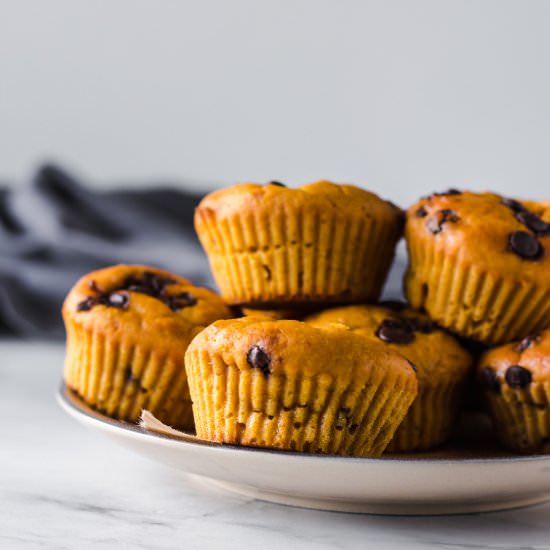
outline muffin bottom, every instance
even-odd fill
[[[343,384],[335,377],[327,373],[311,377],[300,375],[270,375],[268,380],[261,372],[241,371],[235,364],[231,365],[205,352],[193,352],[186,355],[186,364],[193,403],[197,436],[210,441],[315,453],[375,457],[381,455],[409,407],[414,395],[406,382],[395,376],[389,376],[374,384],[372,380],[356,386],[351,383]]]
[[[395,453],[428,450],[445,443],[451,436],[464,388],[464,383],[440,384],[436,386],[420,387],[416,398],[386,449],[387,453]]]
[[[194,425],[187,378],[183,362],[184,350],[178,355],[125,340],[115,340],[99,331],[88,330],[72,322],[67,325],[67,355],[65,365],[65,379],[68,386],[79,394],[86,403],[111,417],[133,422],[138,422],[142,409],[147,409],[164,423],[185,430],[193,429]]]
[[[550,453],[550,383],[532,383],[529,388],[519,389],[513,389],[503,385],[500,393],[486,392],[487,401],[497,434],[502,444],[511,450],[525,454],[534,453]]]
[[[496,344],[520,339],[525,336],[550,326],[550,289],[542,288],[527,281],[510,280],[501,274],[485,271],[460,259],[460,257],[447,255],[427,239],[419,238],[409,242],[410,265],[405,278],[405,286],[407,298],[414,309],[425,310],[431,318],[442,326],[460,335],[483,342]]]

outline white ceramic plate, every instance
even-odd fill
[[[387,514],[450,514],[498,510],[534,504],[550,499],[550,456],[504,456],[497,451],[474,454],[470,451],[443,451],[431,454],[387,457],[376,459],[313,455],[206,443],[191,435],[184,440],[148,432],[136,425],[111,419],[94,411],[63,385],[57,398],[66,412],[84,425],[104,433],[119,443],[153,460],[176,468],[226,490],[278,503],[327,510]]]

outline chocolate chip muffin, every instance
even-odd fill
[[[488,351],[481,359],[478,366],[478,381],[501,442],[509,449],[523,453],[540,452],[550,453],[550,329],[524,338],[518,342],[508,344]]]
[[[352,185],[339,185],[324,180],[291,190],[278,182],[265,185],[241,184],[212,193],[203,199],[196,210],[195,227],[209,259],[214,276],[225,300],[230,304],[269,308],[294,308],[298,304],[317,302],[345,303],[376,300],[380,293],[393,257],[395,246],[402,234],[403,214],[399,208],[373,194]]]
[[[165,423],[185,429],[193,428],[193,419],[183,357],[190,341],[202,328],[215,320],[231,316],[229,309],[215,293],[207,289],[194,286],[187,280],[162,270],[141,266],[118,265],[93,272],[80,279],[68,295],[63,306],[63,313],[67,334],[67,350],[65,366],[65,378],[67,385],[78,393],[88,404],[112,417],[130,421],[138,420],[142,409],[146,408]]]
[[[215,322],[194,338],[187,351],[185,359],[198,437],[212,441],[308,452],[358,456],[379,456],[384,450],[417,394],[416,375],[409,362],[398,353],[338,326],[318,328],[293,320],[263,320],[246,318]]]
[[[461,396],[472,365],[471,357],[452,336],[437,328],[426,316],[392,303],[390,307],[358,305],[330,309],[312,316],[306,317],[305,322],[321,328],[333,322],[344,325],[351,331],[366,337],[400,353],[410,361],[416,368],[418,380],[418,395],[398,429],[386,450],[390,452],[407,452],[430,449],[443,443],[449,438],[455,421]]]
[[[405,280],[406,296],[414,309],[425,309],[429,316],[441,325],[469,338],[493,344],[509,342],[550,326],[550,210],[547,203],[522,202],[490,193],[474,193],[452,190],[424,198],[408,210],[405,231],[410,261]]]

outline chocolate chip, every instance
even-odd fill
[[[135,292],[151,296],[164,302],[168,307],[174,311],[195,305],[198,301],[193,295],[187,292],[169,296],[167,294],[167,287],[178,282],[173,279],[150,272],[144,272],[140,277],[132,276],[127,279],[123,287],[129,291]]]
[[[128,295],[125,293],[119,293],[118,292],[109,294],[106,298],[106,303],[105,305],[121,309],[125,309],[128,304]]]
[[[155,296],[153,289],[142,285],[136,284],[132,284],[127,287],[127,291],[138,292],[136,293],[146,294],[151,296]]]
[[[189,292],[184,292],[179,294],[170,296],[165,299],[165,303],[174,311],[188,307],[193,306],[197,304],[197,298]]]
[[[542,256],[544,249],[535,237],[524,231],[515,231],[508,236],[508,249],[510,250],[520,257],[527,260],[537,260]]]
[[[115,292],[113,293],[106,293],[95,296],[90,296],[79,303],[76,307],[77,311],[88,311],[93,307],[97,305],[103,305],[107,307],[112,307],[122,309],[126,309],[128,302],[128,297],[126,293],[121,293]]]
[[[248,351],[247,356],[247,361],[251,368],[260,369],[264,376],[267,377],[270,373],[270,368],[271,359],[269,355],[259,346],[255,345]]]
[[[416,210],[415,215],[418,218],[422,218],[427,216],[427,211],[423,205]]]
[[[151,289],[155,295],[159,295],[163,294],[166,286],[177,283],[172,279],[161,276],[151,272],[145,272],[143,275],[143,282],[144,286]]]
[[[505,198],[503,198],[501,202],[504,205],[511,209],[515,212],[519,212],[525,210],[525,208],[522,204],[517,201],[513,199]]]
[[[500,393],[500,382],[495,371],[490,367],[484,367],[480,373],[480,378],[481,384],[484,389],[497,393]]]
[[[172,279],[158,275],[154,273],[145,271],[141,276],[131,276],[127,278],[121,289],[147,294],[156,297],[162,297],[165,293],[166,287],[176,283],[176,281]]]
[[[89,311],[92,307],[98,303],[96,298],[91,296],[85,299],[77,304],[76,309],[78,311]]]
[[[269,182],[269,185],[273,185],[281,187],[287,187],[286,185],[278,181],[274,180]]]
[[[450,209],[442,209],[427,221],[426,225],[428,229],[431,233],[436,234],[442,231],[444,224],[448,222],[456,223],[460,219],[455,211]]]
[[[521,340],[518,345],[515,346],[514,351],[520,353],[524,351],[533,345],[540,335],[539,334],[535,334],[526,337]]]
[[[454,210],[450,209],[443,209],[441,211],[441,215],[445,218],[445,222],[446,221],[456,222],[460,220],[457,214]]]
[[[550,235],[550,223],[543,221],[540,217],[533,213],[526,210],[516,212],[515,218],[521,223],[536,234],[541,235]]]
[[[404,320],[398,319],[384,319],[375,334],[383,341],[390,343],[407,344],[413,341],[415,337],[411,328]]]
[[[168,284],[170,284],[169,282],[155,275],[153,275],[145,279],[146,282],[156,295],[161,295]]]
[[[514,389],[521,389],[529,386],[532,380],[532,376],[531,372],[527,369],[519,365],[514,365],[509,367],[506,371],[505,376],[506,381],[509,386]]]
[[[426,224],[427,229],[433,234],[437,234],[442,231],[442,226],[439,222],[438,218],[434,217],[429,219],[428,220]]]

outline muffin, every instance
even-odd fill
[[[230,316],[230,310],[215,293],[207,289],[194,286],[187,280],[162,270],[141,266],[118,265],[93,272],[80,279],[67,296],[62,311],[67,333],[67,350],[64,375],[67,385],[79,394],[88,404],[110,416],[129,421],[137,421],[142,409],[147,409],[163,422],[184,429],[193,428],[192,412],[184,364],[184,355],[190,341],[203,327],[216,320]]]
[[[518,342],[508,344],[488,351],[479,362],[477,379],[495,426],[499,439],[509,449],[523,453],[541,452],[550,453],[550,329],[525,338]]]
[[[300,304],[318,302],[345,303],[377,300],[394,255],[395,246],[402,234],[403,211],[374,194],[351,185],[339,185],[324,180],[295,189],[289,189],[277,182],[265,185],[247,183],[214,192],[204,198],[195,211],[195,228],[209,259],[214,276],[224,298],[230,304],[277,309],[293,308]]]
[[[405,279],[405,291],[411,306],[416,309],[424,309],[432,319],[441,325],[465,337],[492,344],[509,342],[550,326],[550,210],[547,203],[521,202],[491,193],[474,193],[451,190],[445,193],[435,194],[423,199],[408,210],[405,233],[409,254],[409,267]]]
[[[418,392],[416,374],[408,361],[396,352],[336,325],[318,328],[293,320],[265,320],[247,317],[213,323],[194,338],[187,351],[185,359],[198,437],[216,442],[308,452],[358,456],[378,456],[383,452]]]
[[[353,332],[364,336],[400,353],[414,364],[417,370],[418,386],[418,394],[407,414],[397,430],[386,451],[395,452],[406,452],[431,449],[445,442],[450,436],[457,415],[459,403],[472,366],[471,355],[461,347],[455,338],[434,326],[426,316],[405,308],[357,305],[330,309],[306,318],[304,322],[320,327],[333,323],[343,324]]]

